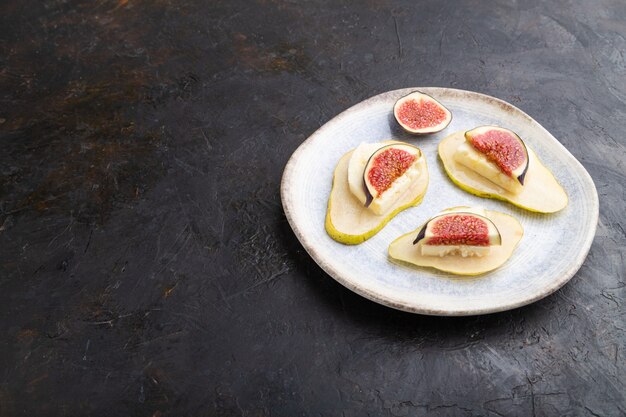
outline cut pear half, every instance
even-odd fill
[[[333,182],[328,202],[325,223],[325,228],[329,236],[340,243],[351,245],[360,244],[373,236],[379,231],[397,214],[407,208],[418,205],[424,196],[428,187],[429,177],[426,160],[421,153],[417,162],[418,176],[388,210],[381,215],[377,215],[371,210],[351,192],[348,179],[348,168],[353,149],[341,157],[334,171]],[[404,144],[401,142],[383,142],[387,144]]]
[[[494,211],[484,210],[485,215],[498,231],[501,239],[501,244],[490,246],[490,251],[482,256],[463,256],[459,254],[440,256],[423,255],[420,249],[420,243],[414,244],[415,238],[425,227],[427,223],[414,230],[399,237],[389,245],[388,252],[390,259],[394,262],[423,267],[429,267],[454,274],[468,276],[484,274],[501,266],[510,258],[523,236],[523,227],[516,219],[509,215]],[[446,214],[453,213],[467,212],[467,206],[447,210]]]
[[[454,183],[464,190],[479,197],[494,198],[510,202],[514,205],[533,212],[548,213],[558,212],[568,205],[568,197],[564,190],[547,167],[544,166],[530,147],[526,146],[528,154],[528,168],[525,174],[523,189],[517,193],[510,192],[471,169],[455,160],[455,154],[458,148],[466,142],[464,132],[460,131],[452,134],[440,142],[438,146],[438,153],[447,174]]]
[[[452,115],[450,111],[438,101],[431,96],[418,91],[415,91],[407,95],[398,99],[394,106],[394,116],[396,120],[406,132],[417,135],[421,135],[439,132],[447,127],[452,119]]]

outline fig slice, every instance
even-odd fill
[[[421,152],[418,147],[403,143],[394,143],[379,148],[370,156],[363,171],[363,188],[366,196],[365,207],[369,207],[374,213],[381,215],[397,200],[410,185],[414,178],[420,174],[416,164],[421,157]]]
[[[376,234],[398,213],[410,207],[418,205],[424,196],[428,186],[429,176],[426,158],[420,157],[417,161],[417,169],[419,174],[410,184],[404,193],[381,215],[377,215],[370,209],[364,206],[365,199],[364,194],[362,200],[352,193],[349,177],[349,166],[354,150],[352,150],[341,157],[334,171],[332,188],[329,197],[325,221],[325,229],[329,236],[336,241],[348,245],[354,245],[362,243]],[[402,144],[402,142],[389,142],[382,142],[382,146],[390,144]],[[358,178],[361,190],[362,188],[363,178],[361,174]]]
[[[480,197],[500,199],[527,210],[542,213],[553,213],[564,209],[568,203],[567,194],[548,168],[544,166],[530,146],[526,145],[526,150],[528,154],[528,167],[524,177],[524,185],[519,192],[513,192],[504,188],[456,160],[455,155],[458,149],[467,142],[463,130],[450,135],[440,142],[438,146],[438,153],[447,174],[452,181],[463,190]]]
[[[524,179],[528,168],[529,162],[528,152],[524,141],[514,132],[508,129],[495,126],[481,126],[466,132],[464,136],[468,142],[477,151],[486,156],[487,159],[492,162],[507,176],[516,179],[520,185],[524,185]]]
[[[482,215],[466,211],[456,211],[438,215],[432,218],[422,227],[413,243],[414,245],[420,243],[425,246],[442,246],[481,247],[488,248],[488,247],[501,244],[501,234],[491,220]]]
[[[447,127],[452,119],[452,115],[450,111],[438,101],[432,97],[419,91],[415,91],[397,100],[394,106],[394,114],[395,118],[400,125],[406,132],[417,135],[427,134],[439,132]]]
[[[454,274],[467,276],[484,274],[501,266],[510,258],[523,236],[523,226],[512,216],[502,213],[479,208],[457,207],[446,210],[430,219],[416,230],[400,236],[389,245],[388,252],[390,259],[394,262],[414,266],[429,267]],[[478,256],[466,256],[461,249],[439,256],[429,253],[424,254],[422,250],[427,240],[431,237],[442,236],[441,232],[429,236],[429,230],[440,221],[453,218],[454,216],[471,217],[477,220],[487,227],[487,234],[481,232],[479,242],[485,242],[485,236],[489,237],[486,241],[493,242],[488,247],[489,249]],[[477,248],[486,246],[472,245]]]

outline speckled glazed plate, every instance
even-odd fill
[[[421,314],[454,316],[483,314],[507,310],[531,303],[554,292],[568,281],[581,266],[588,252],[595,233],[599,212],[597,192],[590,176],[578,161],[542,126],[519,109],[501,100],[478,93],[452,89],[416,87],[383,93],[357,104],[335,117],[310,136],[293,154],[284,170],[281,187],[281,197],[286,216],[297,237],[311,256],[329,275],[348,288],[376,302],[398,309]],[[362,142],[374,142],[382,140],[401,140],[420,147],[426,156],[430,174],[429,187],[421,205],[403,211],[376,235],[358,246],[347,246],[331,240],[324,228],[325,213],[335,165],[342,155]],[[554,214],[538,214],[520,209],[506,202],[476,197],[455,186],[446,175],[436,153],[439,141],[451,133],[485,124],[496,124],[516,131],[532,148],[555,175],[568,194],[570,204],[563,210]],[[390,242],[402,234],[415,229],[431,216],[443,209],[461,205],[475,205],[514,215],[524,226],[524,236],[512,257],[499,269],[477,277],[460,277],[431,269],[399,265],[388,261],[387,249]],[[425,92],[443,103],[453,114],[453,121],[444,131],[426,137],[415,137],[403,132],[396,123],[392,111],[395,100],[414,90]]]

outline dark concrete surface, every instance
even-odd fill
[[[56,0],[5,0],[0,9],[0,416],[495,416],[626,416],[625,384],[626,156],[626,4],[623,0],[418,2],[256,1],[143,0],[95,1]],[[600,199],[600,222],[587,260],[569,284],[547,299],[514,311],[473,318],[436,318],[406,314],[374,304],[341,287],[307,256],[286,223],[278,194],[282,170],[291,153],[312,132],[342,110],[380,92],[410,86],[447,86],[482,92],[507,100],[536,118],[582,162],[595,181]]]

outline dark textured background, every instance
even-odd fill
[[[626,154],[626,3],[621,0],[543,2],[539,1],[395,2],[372,0],[354,4],[332,1],[143,1],[5,0],[0,9],[0,415],[259,416],[626,416],[625,386]],[[303,250],[283,217],[278,184],[287,158],[309,134],[342,110],[377,93],[408,86],[448,86],[495,95],[521,108],[550,130],[591,173],[600,195],[600,222],[588,259],[567,286],[545,300],[514,311],[473,318],[439,318],[410,315],[379,306],[348,291],[322,272]]]

